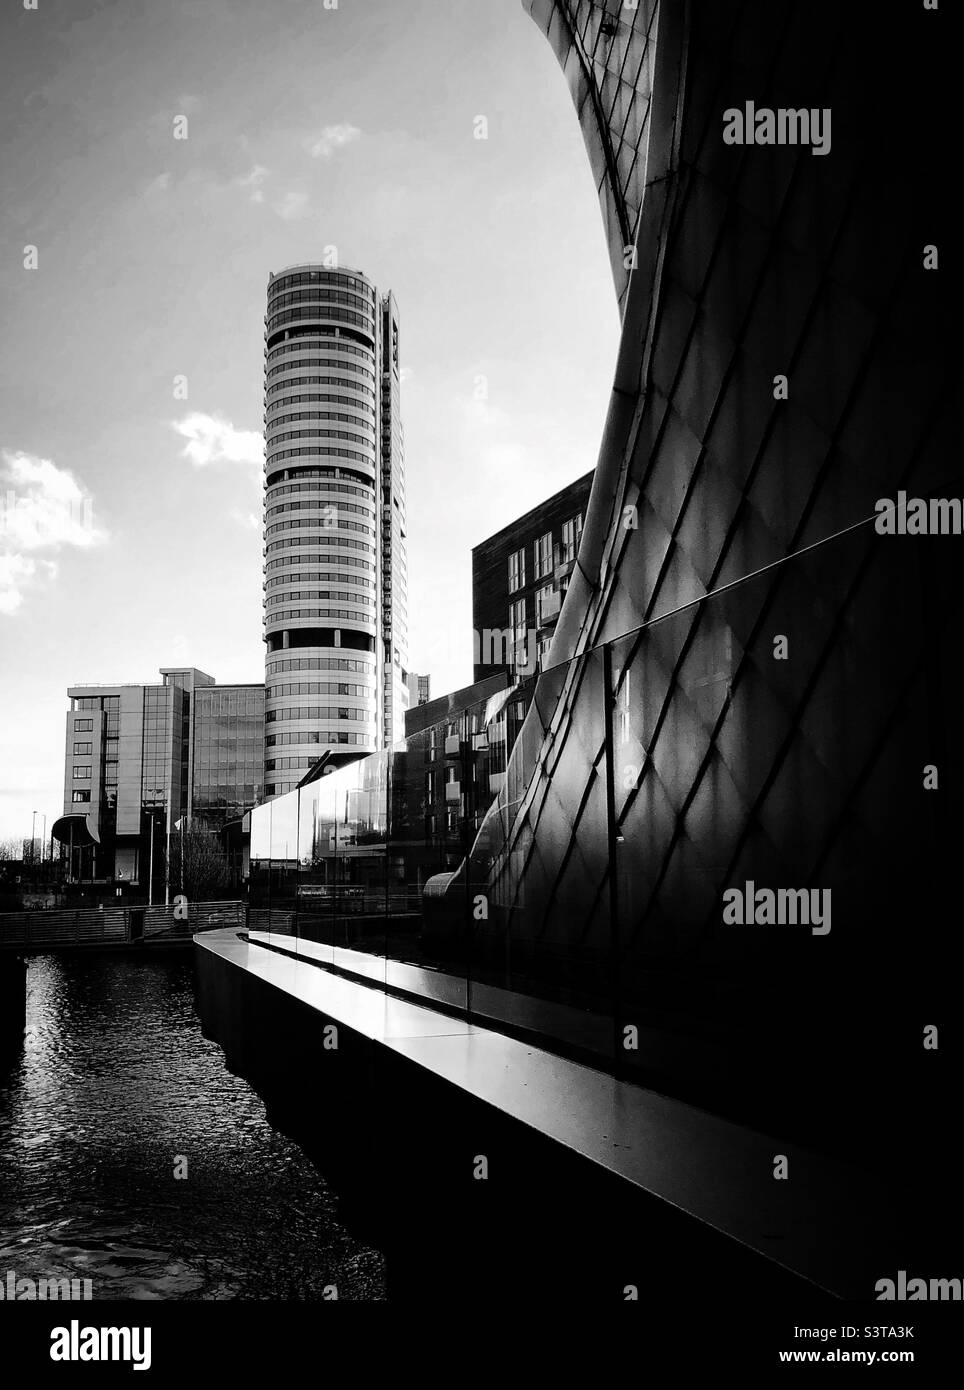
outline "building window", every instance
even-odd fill
[[[89,780],[91,776],[91,765],[75,765],[73,769],[73,780]]]
[[[73,746],[73,755],[78,756],[91,755],[92,751],[92,742],[75,742]]]
[[[538,580],[546,577],[551,573],[552,563],[552,541],[551,532],[547,532],[533,543],[535,571],[534,578]]]
[[[537,617],[537,624],[542,625],[546,618],[548,607],[553,595],[553,586],[550,584],[542,587],[536,593]]]
[[[92,732],[94,722],[90,719],[75,719],[74,724],[74,733],[85,732]]]
[[[72,792],[72,803],[89,803],[91,798],[91,794],[89,789],[77,789]]]
[[[527,637],[526,604],[525,600],[521,599],[511,604],[509,612],[509,625],[512,639],[511,660],[514,665],[526,665],[526,651]]]
[[[509,575],[508,589],[511,594],[526,585],[525,549],[524,547],[509,555],[508,563]]]
[[[560,563],[567,563],[575,560],[578,551],[582,528],[582,518],[581,514],[565,522],[562,529],[562,539],[560,555]]]

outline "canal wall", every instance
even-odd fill
[[[619,1177],[578,1148],[555,1141],[541,1117],[539,1095],[534,1093],[530,1123],[500,1109],[499,1038],[479,1031],[477,1075],[443,1074],[425,1062],[455,1022],[437,1014],[437,1037],[421,1036],[396,1047],[366,1034],[365,1011],[388,1013],[405,1005],[360,985],[358,1027],[326,1014],[263,977],[272,964],[249,966],[226,958],[197,941],[197,999],[204,1033],[222,1046],[229,1068],[249,1081],[265,1102],[270,1124],[296,1141],[326,1178],[339,1201],[339,1219],[358,1238],[385,1253],[390,1299],[415,1304],[561,1300],[608,1303],[684,1293],[698,1285],[737,1284],[750,1297],[826,1298],[814,1286],[677,1206]],[[686,1168],[684,1146],[662,1158]]]
[[[26,1021],[26,963],[17,956],[9,953],[0,953],[0,1075],[16,1062],[21,1052]]]

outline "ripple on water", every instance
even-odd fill
[[[318,1299],[334,1283],[341,1298],[384,1298],[383,1257],[358,1243],[336,1220],[333,1195],[298,1148],[267,1125],[262,1102],[245,1082],[227,1071],[220,1048],[202,1036],[194,1005],[191,961],[86,956],[33,958],[28,971],[28,1025],[21,1062],[0,1087],[0,1278],[11,1268],[18,1276],[91,1279],[95,1298],[174,1299]],[[176,1155],[187,1158],[187,1179],[174,1178]]]

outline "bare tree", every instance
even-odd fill
[[[23,858],[23,847],[22,842],[14,838],[8,838],[0,841],[0,863],[5,863],[22,862]]]
[[[224,852],[216,834],[192,826],[180,831],[172,830],[170,852],[170,890],[172,895],[183,892],[191,902],[216,899],[229,889],[230,873]],[[182,873],[182,845],[183,849],[183,878]]]

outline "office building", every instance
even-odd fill
[[[403,735],[407,702],[407,579],[404,444],[400,413],[398,308],[390,292],[381,296],[368,278],[357,271],[304,262],[270,275],[265,323],[265,502],[264,633],[266,646],[265,795],[271,797],[292,789],[323,754],[333,767],[388,746]]]
[[[431,676],[409,672],[407,676],[407,683],[409,695],[409,711],[427,703],[431,700]],[[408,732],[407,715],[406,717],[406,733]]]
[[[64,812],[53,828],[53,836],[69,850],[68,880],[128,885],[146,891],[153,840],[156,879],[163,870],[163,850],[169,831],[181,821],[187,826],[216,832],[239,820],[262,796],[264,690],[261,684],[217,685],[212,677],[194,668],[162,668],[160,684],[87,685],[70,687],[66,731]]]
[[[479,682],[501,670],[526,676],[545,666],[554,629],[575,563],[594,474],[592,470],[472,549],[474,679]]]

